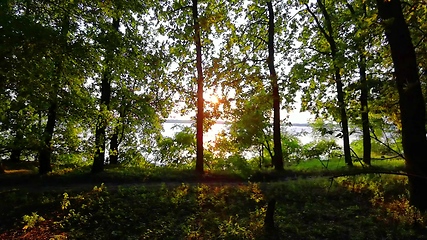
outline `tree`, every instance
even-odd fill
[[[216,74],[225,95],[224,114],[230,118],[230,121],[238,121],[251,115],[243,116],[238,116],[238,113],[246,114],[245,109],[246,102],[255,99],[253,96],[262,95],[266,92],[271,100],[267,100],[262,104],[272,104],[267,108],[261,107],[268,117],[272,112],[272,118],[267,120],[267,122],[273,121],[273,164],[276,170],[283,170],[283,157],[281,141],[281,128],[280,109],[289,107],[281,105],[282,93],[279,88],[282,80],[279,76],[281,69],[276,66],[275,54],[283,53],[276,49],[283,50],[282,45],[283,36],[282,33],[285,27],[283,18],[275,18],[275,9],[283,9],[285,4],[281,3],[272,4],[272,1],[251,1],[247,4],[239,5],[232,5],[228,8],[233,9],[233,14],[234,18],[240,18],[245,20],[243,23],[232,21],[225,37],[226,41],[217,62],[222,64],[222,68],[218,69]],[[260,129],[259,134],[264,132]],[[258,102],[253,105],[259,105]],[[259,136],[256,139],[260,140]],[[257,114],[260,116],[264,114]]]
[[[335,34],[333,30],[331,18],[325,6],[321,0],[317,0],[317,5],[319,8],[323,17],[325,26],[322,25],[314,12],[310,8],[306,3],[306,7],[314,19],[321,33],[328,43],[329,47],[330,55],[332,63],[332,67],[334,71],[334,79],[336,86],[337,100],[340,111],[340,118],[343,136],[343,145],[344,151],[345,161],[348,166],[353,166],[352,162],[350,148],[349,136],[348,125],[348,121],[346,109],[346,104],[344,100],[344,95],[342,79],[341,73],[341,69],[338,62],[339,60],[338,52],[339,50],[335,38]]]
[[[202,48],[200,36],[200,29],[198,11],[198,0],[192,0],[192,15],[194,23],[194,41],[196,48],[196,57],[197,79],[197,119],[196,123],[197,125],[196,130],[197,147],[196,168],[196,172],[203,173],[204,171],[203,162],[204,164],[203,153],[203,129],[204,109],[203,104],[204,106],[203,93],[203,83],[204,81],[202,63]]]
[[[58,99],[58,92],[60,85],[64,64],[62,59],[63,53],[59,52],[57,57],[59,58],[55,60],[55,77],[59,79],[53,79],[53,87],[50,94],[49,99],[48,117],[47,121],[43,135],[43,142],[41,148],[39,152],[39,174],[45,174],[52,171],[51,164],[51,150],[52,140],[55,126],[57,119]],[[70,25],[70,21],[69,16],[65,13],[62,23],[60,37],[61,37],[59,47],[60,51],[67,51],[67,36],[69,32]]]
[[[170,69],[170,77],[174,78],[174,96],[176,104],[175,110],[180,110],[181,114],[188,114],[195,110],[196,112],[196,129],[197,148],[196,171],[203,174],[203,132],[207,131],[212,123],[211,119],[215,114],[210,115],[205,108],[206,99],[203,99],[203,92],[205,88],[213,87],[213,81],[209,81],[207,71],[206,69],[215,67],[209,66],[217,53],[214,48],[214,44],[210,38],[222,31],[220,25],[225,17],[223,14],[226,8],[225,1],[186,1],[171,1],[167,3],[159,4],[158,15],[162,21],[160,22],[159,33],[164,36],[170,39],[166,44],[172,58],[178,65]]]
[[[427,145],[425,125],[425,104],[420,83],[418,69],[414,47],[408,27],[404,17],[401,2],[397,0],[383,1],[385,0],[377,0],[378,13],[384,24],[385,34],[390,46],[395,72],[395,79],[399,95],[399,103],[401,115],[402,131],[402,141],[409,181],[410,193],[410,203],[422,211],[427,210],[427,193],[425,190],[427,186]]]
[[[108,44],[105,48],[106,53],[105,54],[104,69],[102,75],[101,83],[100,110],[99,118],[96,126],[95,135],[95,154],[92,167],[92,173],[102,172],[103,170],[105,159],[106,130],[109,122],[108,119],[110,113],[111,91],[111,84],[113,76],[113,69],[112,65],[114,60],[113,60],[115,53],[115,49],[117,49],[118,40],[120,17],[117,15],[113,17],[111,25],[111,29],[107,30],[107,33],[109,40],[105,41],[108,43],[111,42],[114,44]],[[116,9],[117,13],[120,10]]]
[[[354,36],[362,36],[357,39],[355,39],[355,43],[358,55],[358,60],[357,64],[359,69],[360,93],[360,112],[362,125],[363,143],[363,162],[368,165],[371,165],[371,145],[370,128],[369,119],[368,96],[369,90],[367,81],[367,77],[366,68],[367,68],[366,59],[365,49],[366,45],[366,36],[367,34],[363,32],[360,32]],[[346,2],[346,4],[353,18],[356,22],[357,29],[361,29],[362,25],[354,8],[350,3]],[[367,17],[366,2],[361,4],[362,11],[361,12],[362,18]],[[363,30],[366,31],[366,29]]]
[[[278,79],[274,64],[274,52],[275,54],[274,41],[275,25],[273,5],[271,1],[267,1],[268,15],[268,55],[267,60],[270,76],[272,87],[273,109],[273,130],[274,152],[274,159],[273,163],[276,170],[283,170],[283,157],[281,139],[281,134],[280,105],[280,99],[278,83]]]

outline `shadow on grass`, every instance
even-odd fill
[[[143,186],[120,188],[116,191],[109,191],[109,184],[91,190],[64,194],[16,192],[3,195],[0,201],[0,219],[8,219],[2,225],[0,237],[6,239],[13,235],[17,237],[32,233],[28,237],[50,228],[50,235],[60,235],[75,239],[122,239],[126,238],[137,239],[425,239],[425,234],[419,230],[425,227],[424,217],[407,205],[405,177],[399,176],[380,176],[371,174],[364,176],[339,178],[332,182],[324,178],[299,179],[294,181],[257,184],[253,183],[246,184],[212,185],[204,183],[194,184],[182,184],[175,186],[158,185],[148,188]],[[22,215],[31,215],[33,211],[47,220],[37,224],[29,231],[22,230]],[[272,199],[276,200],[274,216],[275,227],[266,232],[264,226],[264,220],[268,203]]]

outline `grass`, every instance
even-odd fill
[[[202,176],[196,173],[193,169],[183,168],[156,167],[114,166],[106,166],[104,172],[93,174],[90,173],[90,166],[56,166],[52,172],[45,176],[41,176],[37,174],[37,168],[33,162],[24,162],[16,163],[4,161],[5,173],[0,175],[0,187],[23,185],[40,185],[44,186],[57,185],[89,184],[112,183],[116,184],[133,183],[177,182],[247,182],[280,181],[286,179],[299,177],[330,176],[346,173],[350,173],[372,171],[404,171],[404,162],[401,160],[374,160],[371,167],[364,167],[358,162],[354,162],[354,167],[349,169],[342,159],[333,159],[326,161],[322,161],[315,159],[296,163],[292,163],[285,166],[285,171],[278,172],[271,168],[261,170],[255,169],[242,171],[239,173],[229,171],[219,170],[208,171]]]
[[[164,168],[106,167],[104,173],[92,175],[89,167],[57,169],[48,176],[40,177],[30,165],[24,174],[16,171],[6,164],[6,174],[0,175],[3,187],[7,180],[12,184],[0,191],[0,239],[22,238],[27,239],[427,239],[425,216],[409,205],[407,180],[405,176],[369,174],[331,178],[323,177],[367,170],[357,163],[353,169],[348,170],[340,159],[329,160],[327,169],[317,159],[287,166],[285,171],[280,173],[270,170],[249,172],[246,176],[223,171],[207,173],[204,177],[195,174],[193,170]],[[44,188],[42,192],[37,188],[27,189],[28,181],[44,184],[54,181],[57,185],[70,184],[84,184],[92,186],[86,189],[76,188]],[[371,170],[398,171],[403,169],[403,161],[378,160],[373,162]],[[264,220],[268,202],[271,198],[276,200],[275,229],[265,229]],[[20,183],[13,185],[13,181],[19,179]]]
[[[1,194],[0,216],[2,221],[0,229],[0,239],[26,236],[30,240],[38,237],[80,239],[313,239],[427,239],[424,230],[426,218],[408,205],[406,191],[406,179],[401,176],[388,176],[366,175],[357,177],[343,177],[333,181],[323,178],[302,179],[291,181],[271,183],[229,184],[187,184],[127,187],[110,190],[108,185],[101,185],[88,191],[29,193],[18,191]],[[266,213],[267,201],[273,198],[277,200],[275,215],[275,230],[266,232],[263,221]]]

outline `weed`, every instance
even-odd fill
[[[24,215],[23,218],[23,224],[25,224],[26,225],[22,228],[24,229],[28,229],[33,228],[39,223],[45,221],[45,219],[41,216],[40,216],[35,212],[34,212],[30,215]]]

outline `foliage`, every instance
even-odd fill
[[[160,163],[168,165],[176,166],[183,165],[194,164],[196,149],[195,133],[193,128],[189,127],[183,127],[181,131],[175,133],[173,137],[163,137],[158,140],[158,147],[159,149],[155,156],[155,160]]]
[[[30,215],[24,215],[23,218],[23,224],[25,224],[26,225],[22,228],[25,229],[34,228],[38,222],[39,223],[45,221],[45,219],[37,214],[38,213],[34,212]]]

